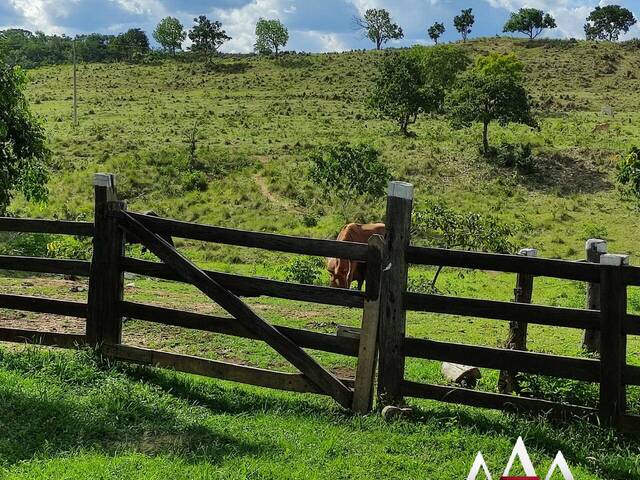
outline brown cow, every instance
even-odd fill
[[[350,288],[353,281],[357,282],[358,291],[362,288],[366,275],[366,263],[345,259],[327,258],[327,269],[330,274],[330,286],[340,288]],[[384,223],[364,224],[351,223],[342,228],[336,240],[343,241],[348,241],[360,243],[367,243],[370,237],[375,234],[384,235],[386,230]]]

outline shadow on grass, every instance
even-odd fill
[[[35,392],[16,382],[10,386],[0,378],[0,456],[5,467],[41,455],[52,456],[82,449],[87,449],[110,455],[116,455],[129,449],[152,455],[169,455],[179,457],[187,462],[208,462],[214,464],[231,455],[258,455],[262,452],[274,450],[273,445],[243,441],[221,433],[173,409],[170,404],[155,395],[138,391],[135,386],[115,385],[107,383],[88,396],[77,396],[37,385]]]
[[[528,188],[541,191],[545,193],[553,193],[563,196],[581,193],[595,193],[611,189],[611,185],[606,174],[600,171],[594,166],[585,161],[578,161],[570,156],[558,152],[544,156],[536,157],[535,171],[530,174],[521,176],[521,183]]]
[[[240,414],[251,412],[261,412],[269,410],[298,414],[322,416],[332,416],[341,411],[328,409],[326,405],[317,404],[300,397],[295,398],[283,396],[264,395],[248,392],[242,388],[227,388],[211,381],[206,381],[202,378],[192,378],[187,375],[168,370],[122,365],[122,370],[129,378],[151,384],[159,388],[164,392],[177,398],[205,407],[213,413]],[[344,411],[345,417],[349,416],[349,412]]]
[[[238,61],[229,63],[225,62],[225,63],[214,61],[204,65],[204,70],[211,73],[232,74],[241,74],[247,71],[253,67],[249,63],[243,62]]]

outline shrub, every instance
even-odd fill
[[[48,251],[47,246],[53,237],[47,234],[19,234],[1,245],[0,250],[3,254],[21,256],[46,257]]]
[[[630,150],[628,154],[622,159],[618,165],[617,172],[617,179],[629,192],[633,194],[636,199],[640,200],[640,147],[633,146]]]
[[[208,187],[208,181],[207,177],[203,172],[195,171],[190,171],[183,174],[182,182],[183,184],[183,188],[187,191],[206,191]]]
[[[313,285],[319,283],[320,278],[323,265],[322,259],[315,257],[306,257],[302,256],[293,258],[284,268],[285,274],[285,278],[287,281]]]
[[[312,163],[309,173],[310,180],[321,187],[326,197],[340,201],[344,214],[346,214],[347,206],[356,198],[374,200],[383,196],[390,177],[389,169],[379,158],[380,153],[372,145],[364,144],[350,145],[346,143],[327,146],[320,148],[308,157]]]
[[[90,239],[74,237],[60,237],[55,240],[50,242],[46,245],[47,253],[47,257],[56,258],[65,258],[86,260],[91,258],[92,250],[92,244]]]
[[[535,169],[535,159],[532,153],[532,148],[530,144],[520,144],[502,143],[499,147],[490,149],[490,156],[494,158],[497,164],[502,167],[510,168],[514,168],[520,172],[525,174],[530,173]]]

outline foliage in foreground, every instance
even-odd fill
[[[20,191],[28,200],[41,201],[46,200],[47,194],[46,184],[48,179],[47,164],[50,154],[46,142],[44,130],[31,113],[23,92],[26,82],[26,75],[21,69],[9,67],[0,60],[0,214],[4,214],[15,192]]]

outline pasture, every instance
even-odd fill
[[[614,186],[615,160],[640,138],[637,109],[640,48],[626,45],[486,39],[465,46],[475,53],[513,50],[526,65],[526,76],[541,122],[540,131],[492,126],[491,141],[531,142],[539,165],[530,177],[490,165],[479,156],[480,127],[455,132],[443,118],[422,118],[414,128],[416,138],[401,138],[390,123],[375,118],[364,102],[378,56],[377,52],[285,56],[280,62],[251,56],[220,59],[212,70],[197,64],[167,62],[157,65],[84,65],[80,67],[80,127],[71,127],[70,66],[48,67],[30,71],[29,96],[35,111],[43,117],[56,159],[49,204],[36,207],[18,199],[11,210],[17,215],[80,220],[92,218],[92,173],[105,170],[119,175],[119,193],[135,211],[151,209],[164,216],[230,227],[331,238],[346,220],[379,221],[385,205],[351,205],[346,213],[325,201],[320,190],[306,179],[306,156],[314,147],[339,140],[372,142],[381,151],[395,178],[414,183],[417,201],[435,199],[456,209],[490,213],[518,226],[517,245],[538,248],[542,257],[581,259],[586,238],[606,237],[611,253],[637,254],[638,208]],[[376,416],[361,418],[342,413],[326,399],[288,394],[109,362],[84,351],[64,352],[2,346],[0,353],[0,425],[7,433],[0,442],[0,471],[9,478],[120,478],[124,477],[241,478],[464,478],[479,445],[493,470],[504,466],[517,434],[525,436],[537,463],[547,465],[560,447],[580,479],[624,479],[640,477],[639,442],[581,422],[557,423],[542,418],[507,415],[418,401],[415,419],[388,424]],[[266,346],[258,342],[129,320],[123,332],[127,343],[288,371],[291,367]],[[179,240],[176,245],[209,269],[282,279],[289,275],[292,256]],[[410,313],[407,333],[429,339],[496,346],[506,339],[507,326],[499,322],[431,314]],[[250,304],[270,322],[334,334],[338,325],[359,326],[359,313],[340,308],[273,299],[253,299]],[[125,281],[126,296],[136,301],[215,314],[220,310],[192,287],[136,276]],[[445,269],[438,287],[447,294],[511,301],[516,275]],[[9,274],[0,278],[1,291],[81,300],[87,297],[83,281]],[[569,355],[580,354],[580,331],[531,325],[528,346],[533,351]],[[533,303],[572,307],[584,306],[585,286],[578,282],[540,279],[535,285]],[[83,256],[85,245],[73,243],[50,247],[52,238],[36,235],[20,241],[10,235],[5,249],[12,253]],[[582,383],[540,380],[531,387],[552,399],[594,404],[598,393]],[[3,311],[1,323],[18,326],[48,325],[65,332],[79,332],[84,324],[60,317]],[[443,382],[438,362],[410,361],[407,375],[414,380]],[[189,171],[185,138],[197,124],[199,170]],[[335,372],[352,374],[354,363],[334,354],[315,355]],[[486,370],[478,388],[494,392],[498,373]],[[415,289],[434,272],[426,267],[409,272]],[[640,345],[635,337],[628,347],[628,362],[640,366]],[[640,292],[630,289],[629,310],[640,313]],[[629,410],[640,413],[640,392],[631,390]],[[616,110],[613,118],[600,112],[605,105]],[[144,257],[138,246],[131,253]]]

